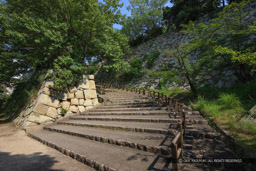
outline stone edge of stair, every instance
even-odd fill
[[[141,128],[132,128],[117,126],[101,125],[93,124],[77,123],[62,122],[64,121],[60,122],[57,122],[57,124],[67,125],[76,126],[82,126],[91,127],[102,128],[116,130],[130,131],[135,132],[139,132],[144,133],[142,132],[151,133],[155,133],[169,135],[176,135],[174,134],[178,131],[172,130],[157,129]]]
[[[135,143],[127,141],[121,140],[117,140],[105,137],[99,136],[89,135],[75,132],[58,129],[47,127],[45,127],[42,129],[53,132],[61,133],[73,136],[75,136],[88,139],[91,140],[115,145],[122,146],[130,147],[131,148],[140,150],[157,154],[167,155],[171,154],[171,150],[170,149],[158,146],[148,146],[143,144]]]
[[[178,124],[180,123],[179,121],[181,120],[177,119],[138,119],[134,118],[130,119],[126,118],[86,118],[77,116],[73,116],[69,118],[72,120],[90,120],[107,121],[113,121],[130,122],[145,122],[162,123],[169,123]]]
[[[42,139],[30,133],[27,134],[27,135],[32,138],[54,149],[55,149],[60,152],[67,156],[68,156],[88,166],[100,171],[118,171],[115,169],[110,167],[105,165],[105,164],[100,163],[85,156],[77,153],[70,150],[57,145],[48,141]]]

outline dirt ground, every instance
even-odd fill
[[[52,171],[91,171],[95,169],[93,169],[71,158],[66,156],[59,152],[42,144],[41,143],[26,136],[25,131],[16,128],[10,123],[8,124],[0,124],[0,171],[30,171],[34,170],[39,171],[45,171],[49,170]]]

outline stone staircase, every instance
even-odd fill
[[[178,125],[182,122],[182,118],[174,117],[175,111],[164,106],[157,105],[156,101],[150,97],[133,92],[128,92],[123,90],[111,89],[105,89],[105,93],[99,96],[104,99],[103,105],[81,114],[59,121],[55,124],[44,126],[43,129],[29,132],[28,135],[33,138],[93,168],[97,170],[127,170],[131,171],[154,170],[171,170],[172,164],[170,160],[171,152],[171,144],[175,136],[178,132]],[[222,141],[216,140],[219,135],[211,129],[205,120],[196,112],[189,112],[186,116],[187,129],[184,138],[184,158],[197,157],[207,157],[204,153],[220,156],[226,154],[230,157],[234,156],[232,152],[226,147]],[[205,166],[200,169],[191,164],[182,164],[180,170],[204,170]],[[217,153],[211,149],[213,145],[215,150],[220,150]],[[212,146],[208,145],[212,142]]]

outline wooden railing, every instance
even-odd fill
[[[174,171],[178,171],[180,170],[179,165],[179,161],[178,161],[180,158],[183,159],[183,138],[185,130],[185,123],[186,115],[188,112],[186,111],[186,107],[184,104],[180,104],[177,99],[171,98],[173,97],[168,97],[162,93],[154,91],[155,90],[148,90],[140,88],[130,88],[122,87],[117,85],[105,84],[99,84],[105,88],[110,88],[121,89],[125,91],[135,92],[141,94],[149,96],[158,101],[161,105],[166,104],[168,110],[175,110],[171,112],[176,112],[175,117],[175,118],[180,119],[183,121],[179,124],[178,128],[178,132],[173,140],[171,144],[171,150],[172,170]]]
[[[181,123],[179,126],[177,135],[176,135],[171,144],[172,166],[172,170],[174,171],[178,171],[180,170],[179,165],[179,160],[180,158],[183,159],[183,132],[184,134]]]

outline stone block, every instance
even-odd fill
[[[85,99],[90,99],[98,97],[97,96],[96,90],[84,90]]]
[[[83,106],[78,106],[78,109],[80,113],[86,112],[85,111],[85,107]]]
[[[52,120],[52,118],[47,116],[38,114],[34,112],[32,113],[28,116],[27,121],[33,122],[34,123],[38,123],[38,124],[50,121]]]
[[[95,82],[94,80],[89,80],[89,87],[90,89],[94,89],[95,90],[96,89]]]
[[[85,100],[83,99],[79,99],[79,105],[83,105]]]
[[[50,107],[49,108],[47,112],[47,116],[51,117],[52,118],[56,118],[58,116],[58,112],[57,112],[56,108]]]
[[[83,91],[79,90],[77,90],[75,94],[75,97],[79,99],[84,99],[84,96]]]
[[[86,111],[87,110],[93,109],[93,106],[90,106],[86,107]]]
[[[87,106],[92,106],[92,100],[88,99],[86,99],[84,103],[84,106],[89,107]]]
[[[56,109],[59,105],[59,100],[53,97],[51,97],[45,94],[40,94],[40,95],[37,100],[39,103],[42,103],[48,106],[56,107]]]
[[[57,108],[57,111],[58,115],[61,115],[61,108]]]
[[[50,96],[54,97],[60,100],[67,100],[67,95],[68,97],[67,93],[60,91],[53,90],[52,92],[50,88],[51,93]]]
[[[89,89],[89,80],[87,79],[82,81],[81,81],[78,86],[78,88],[87,89]]]
[[[26,116],[30,114],[33,110],[33,107],[26,109],[26,112],[25,110],[24,116]]]
[[[44,87],[53,87],[54,86],[54,82],[50,80],[46,80],[44,84]]]
[[[70,104],[70,102],[66,101],[64,101],[61,103],[61,107],[66,110],[69,110]]]
[[[25,109],[21,111],[19,115],[20,116],[24,117],[26,110]]]
[[[68,92],[73,93],[77,91],[77,88],[75,87],[73,87],[68,90],[70,91]]]
[[[68,93],[68,94],[67,98],[70,99],[76,98],[75,97],[74,93]]]
[[[98,99],[99,98],[96,98],[92,100],[92,103],[95,107],[95,105],[99,104]]]
[[[47,106],[39,102],[37,102],[33,109],[33,112],[40,114],[46,115],[48,110],[49,106]]]
[[[74,113],[77,113],[77,107],[75,106],[70,106],[70,111]]]
[[[33,122],[27,121],[26,121],[20,126],[24,127],[31,126],[35,126],[39,124]]]
[[[23,118],[24,117],[20,116],[18,117],[13,121],[16,126],[19,126],[23,119]]]
[[[89,80],[94,80],[94,75],[89,75]]]
[[[72,99],[71,100],[71,105],[78,105],[79,103],[78,99],[76,98]]]
[[[41,93],[48,95],[50,95],[50,89],[48,87],[44,87],[41,89]]]

